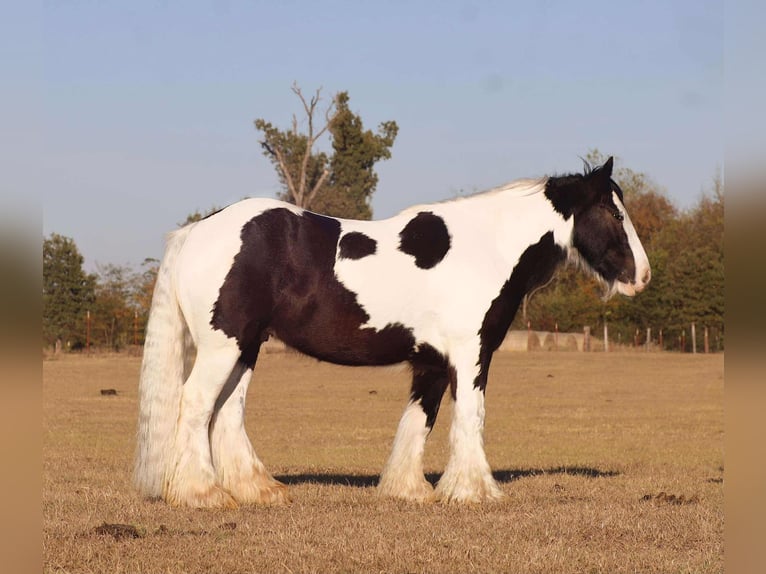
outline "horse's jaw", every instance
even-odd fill
[[[616,282],[613,288],[616,292],[628,297],[632,297],[643,291],[646,286],[646,283],[636,283]]]

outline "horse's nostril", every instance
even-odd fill
[[[651,270],[649,269],[647,269],[642,279],[642,280],[644,284],[648,284],[650,282],[651,278]]]

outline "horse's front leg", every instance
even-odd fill
[[[449,381],[446,360],[441,358],[428,366],[421,363],[413,364],[413,375],[410,401],[399,423],[391,454],[383,470],[377,491],[380,495],[422,502],[432,501],[434,497],[433,486],[425,479],[423,467],[423,456],[426,439],[434,425],[442,398]]]
[[[485,411],[484,402],[484,390],[485,384],[481,382],[486,375],[486,369],[481,370],[477,364],[478,351],[474,353],[467,353],[463,356],[450,356],[456,378],[455,402],[449,438],[451,451],[447,466],[436,488],[435,493],[438,500],[446,502],[476,502],[484,500],[496,500],[503,496],[502,491],[494,479],[484,451],[483,432]]]

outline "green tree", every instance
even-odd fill
[[[369,219],[372,215],[370,202],[378,181],[374,168],[375,163],[391,156],[391,150],[399,128],[393,120],[381,123],[377,134],[363,128],[362,118],[350,111],[348,92],[339,92],[325,112],[325,123],[320,127],[316,125],[317,106],[320,100],[320,90],[307,101],[296,84],[291,87],[302,103],[306,121],[306,133],[300,132],[298,118],[294,115],[290,130],[281,130],[263,119],[255,119],[255,127],[264,134],[261,143],[263,152],[274,164],[283,187],[280,198],[302,207],[334,216]],[[328,131],[331,139],[332,155],[316,150],[317,143]]]
[[[84,325],[85,313],[95,300],[96,277],[83,271],[84,260],[73,239],[53,233],[43,240],[43,342],[48,345],[53,345],[59,340],[67,347],[81,346],[85,341],[85,330]]]
[[[96,288],[96,297],[92,314],[92,335],[94,344],[113,350],[118,350],[132,342],[131,336],[137,311],[135,288],[137,284],[137,276],[130,267],[110,264],[97,265],[98,277]]]
[[[134,296],[139,313],[142,318],[142,324],[145,325],[148,318],[160,263],[160,261],[154,258],[147,258],[141,263],[142,270],[137,276],[135,292]]]
[[[143,343],[145,329],[150,309],[153,292],[159,266],[159,260],[148,258],[142,262],[141,270],[137,271],[130,267],[110,264],[98,265],[98,278],[92,316],[92,331],[94,343],[104,348],[115,350],[119,350],[129,345]]]
[[[662,308],[665,313],[663,324],[668,327],[670,336],[667,340],[670,348],[676,348],[679,334],[683,331],[689,338],[691,322],[697,325],[697,335],[700,339],[705,327],[710,328],[713,348],[723,348],[724,313],[724,192],[720,176],[715,176],[712,193],[703,194],[694,208],[679,215],[675,221],[660,232],[653,243],[654,257],[666,267],[659,269],[661,280],[654,288],[662,292]],[[657,255],[664,255],[664,260]]]
[[[377,185],[378,177],[374,170],[374,166],[378,161],[391,158],[391,149],[398,133],[398,126],[394,121],[381,122],[378,134],[364,129],[361,118],[349,109],[349,97],[347,92],[341,92],[335,98],[336,112],[329,127],[332,140],[333,154],[329,160],[330,174],[328,184],[320,188],[312,208],[318,211],[338,217],[368,219],[372,218],[371,199]]]

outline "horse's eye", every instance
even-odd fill
[[[618,208],[614,207],[608,203],[602,202],[601,206],[605,209],[609,211],[612,216],[620,222],[624,221],[624,215]]]

